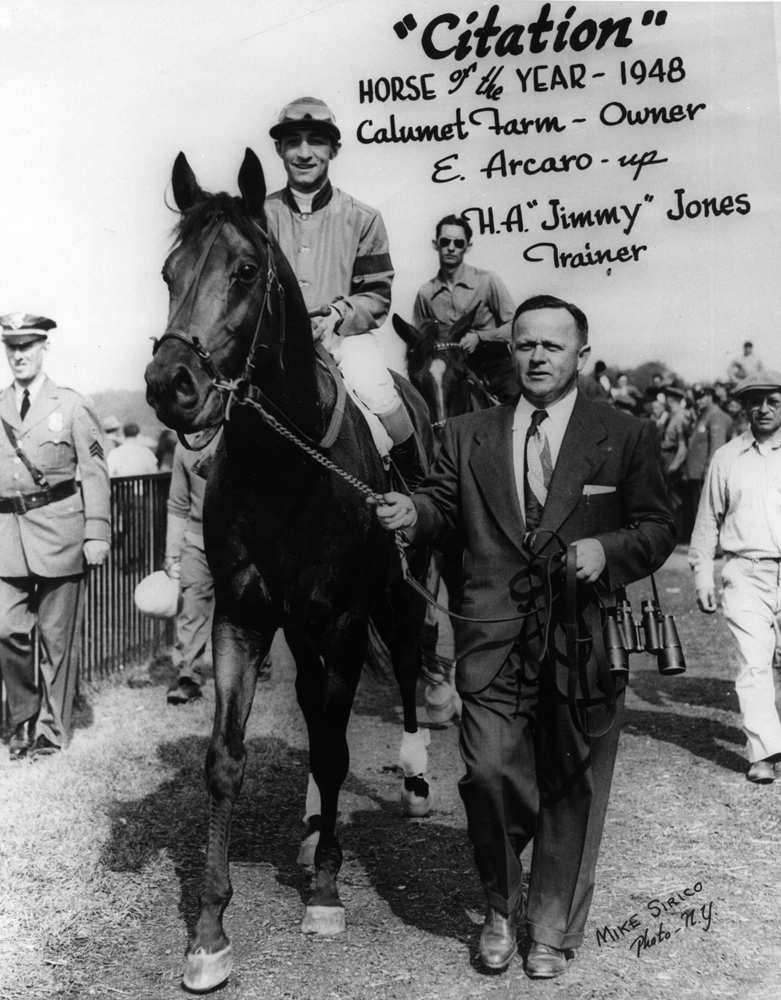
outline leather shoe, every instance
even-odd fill
[[[44,735],[40,734],[35,740],[28,752],[29,759],[33,761],[45,757],[53,755],[61,751],[61,747],[55,744]]]
[[[20,723],[15,729],[9,743],[9,754],[12,761],[24,759],[32,746],[35,738],[35,719],[29,719],[24,722]]]
[[[775,779],[775,772],[773,764],[767,760],[763,759],[751,763],[747,773],[747,779],[752,782],[760,784],[767,784],[772,783]]]
[[[487,906],[483,929],[480,941],[480,957],[484,965],[489,969],[495,971],[502,971],[507,967],[517,952],[517,912],[505,916],[489,905]]]
[[[565,951],[554,947],[545,945],[537,942],[533,942],[527,958],[526,973],[531,978],[553,978],[559,976],[566,970],[567,960]]]
[[[169,689],[167,693],[167,700],[168,704],[185,704],[200,699],[202,695],[201,685],[190,677],[180,677]]]

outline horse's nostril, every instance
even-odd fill
[[[180,366],[177,370],[172,380],[172,386],[174,391],[179,399],[191,399],[197,396],[197,388],[192,375],[186,367]]]

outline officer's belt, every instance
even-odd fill
[[[6,496],[0,497],[0,513],[9,513],[24,514],[29,510],[41,507],[73,495],[77,492],[77,486],[75,480],[67,480],[41,491],[23,494],[19,493],[12,496]]]

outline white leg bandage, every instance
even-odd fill
[[[310,817],[321,814],[321,802],[319,789],[311,773],[308,775],[308,785],[306,797],[305,808],[304,823],[308,823]]]
[[[399,765],[403,770],[405,777],[413,777],[427,772],[428,762],[427,748],[430,742],[430,732],[426,729],[419,729],[415,734],[404,732],[402,739],[399,756]]]

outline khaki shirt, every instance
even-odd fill
[[[73,495],[22,514],[0,513],[0,577],[58,577],[81,574],[84,569],[82,546],[86,539],[111,541],[110,488],[101,428],[91,403],[71,389],[59,387],[46,377],[23,422],[19,416],[13,385],[0,392],[0,415],[15,431],[18,441],[34,467],[43,473],[51,486],[81,477],[80,489]],[[13,448],[3,428],[0,424],[0,497],[39,492],[40,488]]]

